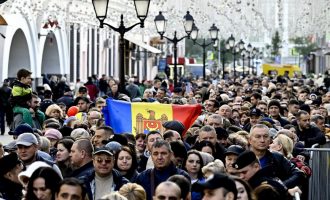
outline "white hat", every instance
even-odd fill
[[[28,184],[29,179],[35,170],[36,171],[38,168],[43,167],[52,167],[50,166],[46,163],[41,161],[37,161],[33,163],[26,169],[26,170],[19,173],[18,176],[19,180],[22,184],[24,186]]]

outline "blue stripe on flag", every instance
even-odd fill
[[[118,101],[111,98],[107,98],[107,105],[103,110],[106,125],[111,126],[116,134],[121,133],[127,132],[132,133],[132,118],[131,107],[131,103],[122,101]]]

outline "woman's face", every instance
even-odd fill
[[[244,114],[243,113],[240,119],[240,124],[243,125],[245,124],[245,122],[248,118],[248,116]]]
[[[118,168],[122,171],[126,171],[130,169],[132,165],[132,156],[126,151],[121,151],[118,156],[117,164]]]
[[[145,140],[141,137],[137,139],[136,142],[136,148],[139,152],[143,152],[145,149],[146,145]]]
[[[278,138],[275,138],[272,143],[271,143],[269,147],[271,148],[268,148],[272,151],[280,152],[282,148],[282,147],[279,143],[279,142]]]
[[[69,153],[68,149],[65,148],[63,144],[58,144],[57,146],[57,150],[58,150],[56,154],[56,161],[61,162],[61,161],[65,161],[69,159],[69,157],[70,151]]]
[[[235,181],[236,187],[238,192],[237,195],[237,200],[248,200],[248,195],[246,190],[244,186],[244,185],[237,181]]]
[[[50,112],[50,116],[48,116],[56,119],[58,119],[62,116],[60,116],[60,112],[57,110],[53,110]]]
[[[213,155],[213,153],[212,148],[208,146],[204,146],[203,148],[202,146],[201,152],[203,152],[207,153],[211,155]]]
[[[200,172],[201,165],[199,157],[195,154],[190,154],[187,159],[186,164],[185,166],[188,172],[188,173],[193,174],[198,174],[199,170]]]
[[[52,194],[51,189],[47,188],[46,187],[45,183],[45,179],[40,177],[36,179],[35,179],[33,183],[33,192],[37,198],[39,200],[51,200],[52,198]]]

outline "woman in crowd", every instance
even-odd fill
[[[280,134],[276,136],[271,145],[270,143],[270,149],[271,151],[275,151],[280,153],[285,157],[288,159],[290,159],[294,156],[292,156],[293,146],[293,141],[287,136],[283,134]]]
[[[60,169],[63,176],[64,177],[69,177],[73,171],[72,168],[70,160],[70,154],[71,148],[74,142],[73,139],[67,138],[65,138],[61,140],[57,143],[57,145],[56,162]]]
[[[235,176],[232,176],[232,177],[235,181],[236,187],[238,192],[237,196],[237,200],[256,200],[255,196],[252,189],[248,183],[240,178]]]
[[[144,189],[141,185],[134,183],[127,183],[120,188],[119,193],[125,197],[130,200],[146,200],[146,193]]]
[[[48,106],[45,113],[47,119],[48,118],[54,118],[59,121],[61,125],[62,125],[64,121],[63,116],[63,112],[61,108],[56,104],[51,104],[53,105]]]
[[[140,133],[135,136],[136,143],[135,141],[135,144],[136,154],[139,161],[140,156],[143,155],[146,147],[146,143],[145,138],[146,140],[146,134],[142,133]]]
[[[41,167],[36,170],[32,175],[29,180],[27,187],[27,191],[25,199],[28,200],[55,200],[55,192],[59,183],[61,180],[61,178],[52,168],[48,167]]]
[[[199,151],[207,153],[213,156],[213,155],[215,152],[215,148],[213,144],[209,141],[203,141],[196,143],[196,144],[193,148]]]
[[[121,174],[123,176],[129,180],[130,182],[134,182],[138,174],[137,169],[137,159],[135,154],[129,147],[125,146],[123,146],[121,150],[117,152],[116,156],[115,169],[117,169]]]
[[[203,164],[203,160],[201,154],[196,150],[189,150],[187,154],[187,158],[184,163],[184,169],[186,170],[189,175],[191,179],[191,183],[194,183],[198,181],[204,181],[204,178],[201,170],[204,165]]]

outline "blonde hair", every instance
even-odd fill
[[[44,152],[48,153],[50,152],[50,148],[51,144],[49,139],[44,136],[40,136],[40,139],[39,150]]]
[[[50,114],[53,110],[57,110],[60,114],[60,116],[63,116],[63,112],[61,108],[56,104],[52,104],[48,106],[45,112],[46,115],[49,116],[50,116]]]
[[[282,134],[280,134],[273,140],[277,139],[278,143],[278,144],[282,145],[282,148],[283,154],[286,158],[290,159],[294,156],[292,155],[293,149],[293,142],[291,138],[286,135]]]
[[[125,197],[130,200],[146,200],[146,193],[144,189],[141,185],[134,183],[127,183],[120,188],[119,193]]]
[[[208,163],[207,165],[202,168],[202,172],[204,175],[208,173],[213,173],[211,174],[218,173],[223,173],[225,172],[225,168],[224,164],[221,160],[217,159],[212,162]]]
[[[128,200],[127,198],[122,195],[117,191],[115,192],[113,192],[102,197],[101,199],[104,200]]]

